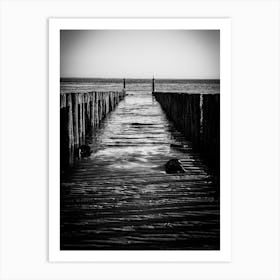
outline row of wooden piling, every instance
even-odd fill
[[[192,142],[193,148],[204,156],[210,167],[217,171],[219,169],[220,161],[220,94],[195,94],[183,93],[161,92],[152,92],[156,100],[160,103],[168,118],[172,120],[177,128],[184,134],[186,138]]]
[[[107,116],[125,96],[125,91],[113,91],[109,92],[97,92],[75,93],[62,93],[60,96],[60,142],[61,158],[64,163],[72,162],[75,156],[75,152],[77,148],[85,143],[86,135],[96,127],[98,127],[99,123]]]

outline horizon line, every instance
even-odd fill
[[[72,76],[74,77],[60,77],[60,79],[121,79],[119,80],[128,79],[126,80],[132,79],[130,80],[137,79],[141,79],[152,80],[154,78],[156,80],[220,80],[220,76],[219,78],[156,78],[155,76],[150,78],[141,78],[123,77],[88,77],[78,77]]]

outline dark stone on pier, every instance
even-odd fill
[[[168,161],[165,165],[165,170],[167,174],[184,173],[185,173],[185,170],[180,160],[176,159],[172,159]]]
[[[90,156],[92,152],[90,146],[86,145],[81,145],[78,149],[78,153],[79,157],[86,157]]]

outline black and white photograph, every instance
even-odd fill
[[[211,0],[203,1],[181,0],[110,0],[104,1],[54,0],[1,0],[0,5],[0,247],[0,279],[57,280],[171,280],[273,280],[280,279],[279,222],[280,116],[279,73],[280,25],[280,0]]]
[[[220,30],[60,30],[60,250],[220,250]]]

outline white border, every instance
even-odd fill
[[[209,19],[187,19],[183,18],[169,19],[133,18],[135,19],[124,18],[106,19],[50,19],[49,22],[49,261],[54,262],[131,262],[227,262],[231,261],[231,22],[229,18]],[[86,29],[90,30],[99,29],[122,29],[126,30],[131,29],[137,30],[150,29],[166,30],[179,29],[191,29],[195,30],[204,29],[220,29],[220,47],[221,108],[221,226],[221,247],[220,251],[60,251],[60,243],[59,194],[60,185],[59,174],[59,104],[60,100],[59,96],[60,86],[60,29]]]

